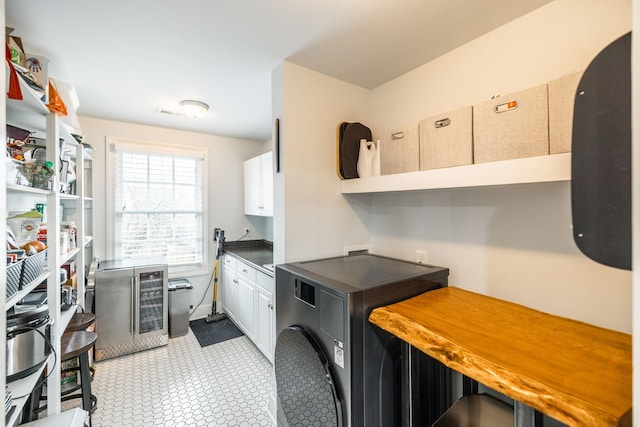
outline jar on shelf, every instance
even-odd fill
[[[74,221],[67,220],[61,223],[61,230],[68,233],[69,243],[69,249],[72,250],[77,248],[77,228]]]
[[[53,176],[55,175],[54,166],[53,162],[49,161],[43,162],[35,160],[37,161],[30,161],[22,163],[18,166],[18,170],[26,176],[32,187],[42,189],[50,190],[52,185]]]
[[[66,253],[70,251],[69,233],[65,231],[61,231],[60,234],[60,253]]]

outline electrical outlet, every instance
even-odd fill
[[[243,228],[243,232],[245,236],[248,236],[250,233],[250,228],[246,226]]]
[[[416,250],[416,262],[423,264],[427,264],[428,262],[428,252],[423,250]]]

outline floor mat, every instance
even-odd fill
[[[238,337],[244,335],[229,318],[227,318],[216,322],[206,323],[204,319],[195,320],[189,322],[190,327],[201,346],[204,347]]]

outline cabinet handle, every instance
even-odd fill
[[[244,271],[242,272],[246,274],[249,272],[245,269],[241,270]]]
[[[135,278],[133,277],[132,276],[130,282],[131,286],[131,297],[130,318],[130,333],[133,334],[134,332],[134,324],[135,320],[134,316],[135,298]]]
[[[445,118],[435,121],[434,126],[436,128],[442,128],[450,125],[451,124],[451,120],[448,118]]]
[[[518,107],[519,105],[518,101],[514,100],[512,101],[495,106],[494,109],[495,113],[500,113],[510,111]]]
[[[268,308],[272,310],[273,310],[273,305],[272,304],[268,304]]]

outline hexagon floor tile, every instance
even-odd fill
[[[268,413],[268,403],[272,385],[272,366],[248,338],[244,336],[201,348],[190,329],[188,335],[170,339],[167,346],[94,363],[96,370],[91,392],[98,397],[97,409],[92,416],[92,427],[179,427],[202,426],[206,427],[257,426],[272,426]],[[63,410],[79,404],[63,403]]]

